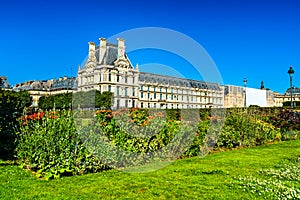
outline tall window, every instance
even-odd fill
[[[132,87],[132,96],[135,96],[135,89],[136,88]]]
[[[156,93],[154,93],[154,99],[156,99]]]
[[[128,81],[128,78],[126,74],[125,75],[125,83],[129,82]]]
[[[135,78],[133,74],[132,80],[132,84],[136,83],[135,82]]]
[[[128,87],[125,87],[125,96],[128,96]]]
[[[143,101],[141,104],[141,108],[143,108]]]
[[[117,86],[116,90],[118,91],[116,91],[117,95],[120,95],[120,86]]]
[[[111,85],[108,85],[108,91],[111,92]]]
[[[111,71],[109,69],[108,77],[108,81],[111,81]]]
[[[143,92],[141,92],[141,98],[143,98]]]
[[[162,100],[162,94],[160,94],[160,100]]]
[[[148,93],[148,99],[150,99],[150,93]]]
[[[121,81],[120,80],[120,75],[118,73],[117,78],[117,82]]]

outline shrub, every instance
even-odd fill
[[[37,173],[37,177],[44,177],[45,179],[58,178],[63,175],[81,174],[91,172],[97,172],[108,168],[99,161],[85,148],[80,139],[78,133],[75,129],[74,122],[71,111],[62,110],[64,111],[50,111],[37,113],[20,118],[20,130],[17,134],[18,138],[17,155],[19,164]]]
[[[223,129],[220,134],[217,144],[218,148],[219,147],[233,148],[239,146],[247,147],[259,145],[267,143],[273,141],[282,139],[281,138],[280,130],[272,125],[262,120],[261,115],[257,114],[251,109],[246,110],[238,109],[234,110],[232,109],[227,114],[226,120]]]

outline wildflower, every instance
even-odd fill
[[[107,116],[108,118],[112,118],[113,117],[112,114],[108,114]]]
[[[58,117],[59,116],[51,115],[48,117],[51,119],[57,119]]]

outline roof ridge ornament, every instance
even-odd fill
[[[88,58],[87,63],[86,61],[87,65],[86,63],[87,68],[93,67],[96,63],[97,62],[95,52],[96,46],[94,42],[88,42],[89,47]]]

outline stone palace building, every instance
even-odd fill
[[[201,81],[174,77],[142,72],[140,72],[138,66],[133,66],[125,51],[125,41],[119,38],[117,44],[108,43],[105,38],[100,38],[100,45],[96,46],[94,42],[89,42],[88,56],[87,60],[83,66],[78,68],[78,91],[86,91],[94,89],[99,90],[102,92],[107,91],[114,93],[114,108],[125,107],[156,108],[203,108],[210,107],[219,108],[224,106],[224,87],[216,83],[212,83]]]

